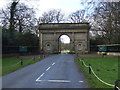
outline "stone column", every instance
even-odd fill
[[[57,51],[57,47],[56,49],[57,44],[56,40],[57,42],[56,38],[57,40],[56,36],[56,32],[54,30],[54,45],[53,43],[54,47],[53,46],[54,49],[53,50],[55,54]]]
[[[72,38],[71,36],[72,42],[71,40],[72,49],[70,50],[75,51],[75,35],[73,31],[72,33]]]
[[[39,41],[40,47],[40,53],[43,53],[43,42],[42,44],[43,40],[42,32],[40,31]]]
[[[89,31],[88,29],[87,36],[87,49],[89,53],[90,51],[90,44],[89,35]]]

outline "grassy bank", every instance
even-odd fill
[[[22,66],[21,63],[21,59],[15,58],[3,58],[2,61],[2,74],[0,74],[0,75],[4,75],[12,72],[17,70],[26,66],[37,62],[43,59],[41,58],[32,59],[28,58],[23,58],[22,61]]]
[[[97,75],[98,77],[104,81],[113,85],[114,85],[114,81],[117,80],[118,80],[118,58],[111,58],[107,57],[103,58],[99,57],[101,58],[84,58],[84,62],[88,65],[88,64],[92,64],[91,65],[94,71]],[[83,63],[80,61],[80,57],[79,59],[74,60],[79,64],[80,68],[84,73],[86,77],[91,88],[113,88],[115,87],[108,86],[99,81],[93,74],[89,74],[88,72],[88,68],[81,64]]]

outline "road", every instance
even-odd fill
[[[74,57],[72,55],[66,54],[59,54],[61,55],[56,55],[50,56],[41,61],[18,70],[12,73],[6,75],[2,77],[3,83],[3,88],[88,88],[88,85],[83,74],[79,69],[74,61]]]

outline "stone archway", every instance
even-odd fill
[[[61,34],[58,39],[58,48],[60,52],[64,50],[69,50],[70,52],[71,40],[70,36],[66,35],[68,34]],[[67,43],[66,41],[67,39]],[[69,41],[69,42],[68,43],[68,41]]]
[[[69,50],[72,51],[72,34],[68,32],[69,33],[56,33],[56,36],[58,39],[57,43],[58,41],[58,50],[60,50],[60,45],[59,38],[63,35],[67,35],[70,39]]]
[[[65,35],[69,36],[70,40],[70,50],[76,53],[84,53],[89,52],[89,24],[87,23],[78,23],[80,24],[74,23],[52,23],[48,24],[40,24],[39,28],[40,36],[39,34],[40,38],[40,52],[47,53],[58,53],[59,51],[59,38],[61,35]]]

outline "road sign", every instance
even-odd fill
[[[99,46],[99,51],[107,51],[107,46]]]
[[[27,52],[27,46],[19,46],[19,52]]]

